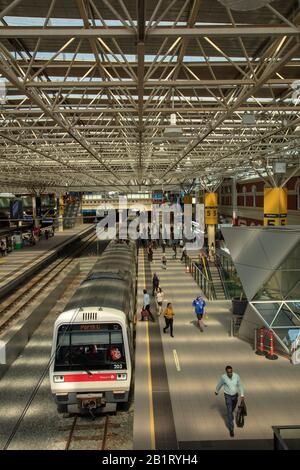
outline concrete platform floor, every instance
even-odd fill
[[[155,251],[151,271],[157,273],[160,279],[160,284],[165,293],[164,307],[168,301],[172,302],[174,310],[174,339],[163,333],[164,317],[159,318],[163,349],[178,445],[182,449],[208,448],[249,449],[272,448],[272,425],[295,425],[300,423],[300,368],[289,363],[288,359],[280,358],[275,362],[256,355],[249,344],[229,335],[230,323],[229,301],[207,301],[208,327],[201,333],[197,325],[191,300],[201,292],[191,275],[184,272],[184,266],[179,259],[173,261],[171,249],[167,249],[167,271],[161,268],[161,248]],[[244,428],[236,428],[234,439],[230,437],[226,425],[226,409],[222,391],[215,397],[215,387],[224,371],[226,365],[231,365],[240,376],[245,390],[245,396],[248,412]],[[143,276],[141,264],[138,276]]]
[[[53,250],[70,238],[90,227],[90,224],[81,224],[71,229],[67,229],[62,232],[56,231],[54,237],[51,237],[47,240],[43,239],[34,246],[30,247],[25,247],[20,250],[15,250],[4,257],[0,257],[0,290],[16,276],[23,273],[42,257],[48,254],[52,250]]]

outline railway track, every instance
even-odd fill
[[[38,274],[31,279],[28,283],[21,288],[14,294],[10,295],[6,300],[1,303],[0,316],[0,334],[4,332],[10,325],[12,321],[16,320],[20,316],[24,309],[29,307],[32,302],[53,282],[58,275],[75,261],[76,257],[80,256],[86,250],[93,244],[96,239],[96,235],[92,234],[84,238],[82,244],[74,252],[71,258],[67,256],[65,258],[55,261],[48,267],[44,269]]]
[[[107,411],[105,414],[97,415],[93,421],[89,415],[69,415],[69,417],[62,417],[59,426],[59,436],[57,440],[58,448],[66,450],[128,450],[132,449],[133,437],[133,420],[134,412],[133,401],[131,401],[127,408],[118,410],[114,412]]]
[[[109,430],[109,421],[110,415],[98,417],[92,420],[88,416],[83,423],[84,418],[77,415],[75,415],[71,424],[67,429],[69,428],[69,433],[65,447],[65,450],[80,450],[84,449],[86,450],[89,445],[94,450],[105,450],[106,448],[107,438]]]

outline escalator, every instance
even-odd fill
[[[225,300],[228,298],[224,282],[221,271],[217,265],[206,258],[202,257],[201,259],[203,268],[203,272],[208,280],[210,281],[211,285],[211,291],[213,295],[213,300]]]

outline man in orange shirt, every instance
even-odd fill
[[[172,305],[171,303],[168,303],[166,308],[164,312],[164,314],[166,325],[164,329],[163,330],[165,334],[166,332],[166,331],[170,326],[170,336],[173,337],[173,320],[174,314],[173,310]]]

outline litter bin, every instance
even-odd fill
[[[14,233],[15,241],[15,250],[19,250],[22,249],[22,238],[21,234],[17,233],[15,235]]]
[[[232,312],[234,315],[238,315],[242,316],[245,312],[246,308],[248,304],[248,300],[247,299],[233,298],[232,301]]]

